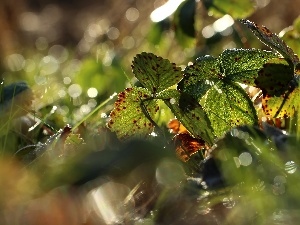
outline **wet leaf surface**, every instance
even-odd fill
[[[210,120],[215,133],[218,137],[222,135],[231,128],[237,126],[247,124],[256,124],[258,119],[253,104],[244,91],[241,87],[236,84],[232,83],[225,83],[219,82],[215,84],[215,87],[208,91],[204,106]]]
[[[231,79],[231,81],[239,82],[250,85],[254,85],[254,78],[258,76],[258,72],[263,66],[267,62],[271,59],[279,57],[275,53],[258,49],[226,49],[220,56],[220,63],[223,68],[225,76]]]
[[[286,43],[275,34],[270,31],[267,27],[258,25],[251,21],[247,20],[241,20],[241,22],[247,26],[260,40],[261,41],[272,49],[273,49],[277,51],[285,58],[291,60],[291,62],[295,65],[299,63],[299,59],[298,57],[290,47],[286,45]]]
[[[256,113],[252,103],[249,98],[241,87],[234,82],[237,81],[248,83],[253,83],[258,71],[262,68],[264,63],[270,58],[276,56],[272,53],[258,50],[228,50],[223,52],[219,59],[211,56],[200,57],[194,64],[187,67],[184,72],[184,79],[179,83],[178,88],[179,90],[192,96],[202,105],[210,120],[216,136],[220,136],[232,127],[244,124],[255,124],[257,120]],[[232,65],[235,63],[239,64],[239,66]]]
[[[218,59],[211,56],[205,56],[197,59],[194,64],[186,67],[184,71],[184,79],[181,80],[178,85],[178,89],[183,92],[187,93],[192,96],[196,99],[202,98],[211,87],[210,84],[211,80],[213,82],[218,80],[221,75],[220,67]]]

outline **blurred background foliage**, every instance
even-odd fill
[[[29,112],[30,117],[23,117],[17,123],[17,129],[12,132],[5,128],[6,121],[1,118],[0,137],[1,156],[4,148],[13,153],[22,153],[20,161],[7,161],[1,157],[0,182],[0,211],[5,211],[0,218],[0,224],[17,224],[21,221],[25,224],[57,224],[121,224],[117,222],[129,220],[128,224],[153,224],[153,214],[149,215],[147,209],[153,209],[157,198],[162,199],[159,206],[161,212],[157,214],[156,219],[159,224],[198,224],[203,215],[208,215],[202,224],[218,224],[230,206],[211,214],[207,212],[208,206],[218,203],[220,199],[207,203],[205,198],[200,206],[184,194],[178,188],[173,196],[175,186],[186,178],[181,164],[170,157],[156,168],[153,176],[153,168],[147,164],[135,165],[139,160],[145,158],[152,149],[156,149],[154,156],[159,158],[160,148],[142,142],[135,145],[135,151],[149,146],[148,153],[142,152],[132,159],[128,157],[123,161],[113,153],[104,152],[104,157],[93,159],[92,155],[86,157],[87,152],[113,149],[122,146],[114,137],[107,135],[104,128],[107,117],[113,106],[113,101],[106,104],[85,122],[90,125],[77,127],[82,139],[75,135],[64,145],[64,132],[68,133],[68,129],[56,132],[67,124],[75,125],[108,99],[136,82],[131,71],[131,63],[134,56],[142,51],[154,53],[183,67],[197,57],[208,54],[217,56],[226,48],[267,48],[256,39],[250,31],[237,21],[237,19],[249,19],[258,24],[267,26],[271,31],[280,35],[299,55],[299,10],[300,0],[203,0],[199,1],[189,0],[84,0],[1,0],[0,5],[0,91],[13,82],[26,81],[32,92],[28,93],[28,98],[33,100],[32,108],[25,107],[25,114]],[[117,165],[105,174],[120,173],[119,167],[127,171],[131,165],[136,166],[121,183],[99,180],[105,184],[90,192],[83,190],[89,200],[88,216],[82,212],[82,196],[73,190],[55,189],[48,195],[42,195],[41,186],[47,190],[63,184],[73,184],[89,178],[102,164],[107,166],[100,169],[107,169],[117,161]],[[33,148],[36,155],[50,149],[50,156],[44,156],[28,170],[24,170],[23,162],[34,161],[30,154]],[[81,164],[70,162],[60,167],[66,156],[73,154],[75,148],[79,154],[78,158],[83,159]],[[158,197],[157,185],[153,185],[153,177],[169,194],[172,189],[172,197],[167,194]],[[36,117],[47,123],[47,127],[36,129]],[[177,221],[172,217],[183,212],[186,208],[189,212]],[[228,224],[241,224],[242,219],[234,220],[228,218]],[[0,97],[0,115],[4,107],[5,96]],[[235,211],[235,215],[244,215],[244,205]],[[148,216],[144,221],[130,221],[137,216]],[[256,215],[256,209],[269,203],[269,195],[264,204],[259,205],[249,217]],[[131,146],[123,146],[124,151],[131,151]],[[208,193],[202,190],[196,194],[204,196]],[[164,113],[167,118],[164,122],[171,118],[170,113]],[[80,173],[87,169],[87,178]],[[55,141],[58,137],[62,137],[63,141]],[[218,192],[216,198],[224,198]],[[82,147],[83,140],[89,144]],[[98,133],[86,132],[95,129]],[[34,134],[27,131],[31,127]],[[21,219],[14,218],[17,213]],[[186,219],[189,215],[194,221]],[[139,183],[142,179],[148,182]],[[38,145],[46,142],[45,146]]]
[[[30,0],[17,1],[3,0],[0,4],[0,62],[0,76],[5,80],[5,84],[21,80],[25,80],[33,90],[35,95],[34,106],[34,111],[38,112],[42,109],[50,110],[55,104],[57,117],[61,119],[61,123],[76,123],[103,101],[115,92],[119,92],[130,85],[132,75],[130,66],[134,55],[143,51],[149,51],[168,59],[178,65],[185,65],[196,57],[205,54],[217,55],[225,49],[238,47],[253,48],[265,48],[253,35],[240,24],[235,22],[235,19],[248,18],[256,23],[266,25],[272,32],[279,33],[284,29],[289,30],[284,39],[290,39],[296,45],[295,39],[299,40],[298,26],[295,21],[295,28],[290,27],[298,15],[298,8],[300,0],[291,1],[285,0],[279,3],[274,0],[238,1],[214,1],[210,0],[200,1],[186,0],[180,5],[181,1],[174,1],[159,0],[154,1],[140,0],[114,0],[64,1]],[[109,106],[102,111],[109,112]]]

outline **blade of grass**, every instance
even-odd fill
[[[112,95],[100,104],[92,111],[87,115],[84,117],[75,125],[74,126],[72,129],[72,132],[77,129],[80,125],[81,124],[94,114],[96,112],[100,109],[110,101],[116,96],[117,96],[117,93],[113,93]]]

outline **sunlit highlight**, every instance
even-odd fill
[[[153,22],[159,22],[163,20],[171,15],[175,12],[178,7],[184,0],[169,0],[169,1],[160,7],[156,9],[151,13],[150,18]]]
[[[234,24],[234,22],[233,18],[229,15],[224,15],[223,17],[217,20],[211,25],[209,25],[203,28],[202,33],[203,37],[207,38],[211,38],[214,35],[219,32],[223,32],[229,28]],[[230,31],[229,33],[225,32],[227,33],[223,33],[221,34],[225,36],[230,34]]]

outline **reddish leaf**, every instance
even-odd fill
[[[181,134],[177,134],[174,138],[174,140],[176,148],[176,154],[183,162],[187,162],[193,154],[197,153],[199,150],[203,150],[207,149],[207,147],[204,140],[195,138],[190,135],[189,133],[179,133]]]
[[[297,55],[295,55],[295,54],[291,48],[286,45],[286,43],[275,34],[271,32],[268,28],[264,26],[260,26],[253,22],[248,20],[241,20],[241,22],[247,26],[262,42],[271,48],[279,52],[285,58],[291,60],[291,62],[295,65],[299,63],[299,59]]]

